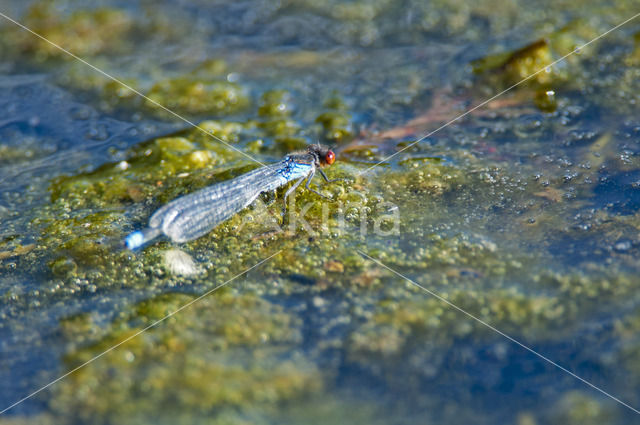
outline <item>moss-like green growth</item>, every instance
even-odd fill
[[[259,115],[270,118],[274,118],[290,116],[293,111],[292,99],[290,93],[284,90],[271,90],[273,91],[268,91],[263,94],[261,104],[258,110]]]
[[[43,230],[39,243],[45,249],[37,252],[47,255],[44,260],[53,276],[68,281],[87,278],[89,273],[93,276],[91,284],[100,287],[113,285],[113,279],[122,279],[133,284],[132,274],[135,270],[121,268],[122,253],[114,249],[124,237],[122,225],[129,220],[123,215],[126,207],[157,198],[158,203],[166,202],[189,190],[209,184],[217,179],[224,179],[233,176],[225,167],[226,163],[234,158],[233,154],[209,136],[194,130],[183,134],[155,139],[142,143],[127,151],[125,160],[105,164],[93,171],[70,176],[61,176],[53,180],[50,187],[51,204],[42,210],[31,224]],[[201,128],[231,142],[243,128],[235,123],[202,122]],[[216,178],[212,179],[209,173],[214,165],[219,170]],[[150,212],[146,211],[141,219],[146,220]],[[239,172],[248,170],[240,168]]]
[[[194,68],[190,75],[195,78],[203,78],[220,77],[224,76],[228,69],[228,65],[224,60],[220,59],[209,59],[204,61]]]
[[[223,116],[232,114],[242,110],[249,105],[249,99],[240,86],[222,79],[199,79],[183,77],[166,80],[156,83],[145,95],[153,101],[147,101],[147,107],[154,109],[159,109],[153,102],[156,102],[177,113],[200,114]],[[165,115],[168,113],[158,110],[160,114]]]
[[[321,124],[324,130],[324,135],[325,139],[338,142],[351,138],[353,134],[350,123],[350,116],[343,112],[330,111],[321,114],[316,118],[316,122]]]
[[[597,34],[589,25],[581,21],[576,21],[542,39],[537,40],[513,52],[505,52],[487,56],[473,61],[472,65],[474,73],[480,77],[478,82],[479,86],[488,85],[501,90],[516,84],[520,87],[532,91],[532,100],[539,109],[546,112],[554,112],[557,107],[555,96],[555,91],[571,83],[578,71],[570,65],[576,63],[578,55],[569,56],[565,58],[562,64],[552,65],[555,61],[571,52]]]
[[[551,64],[554,60],[549,42],[543,39],[532,43],[512,53],[505,53],[494,55],[474,61],[472,64],[475,74],[489,75],[480,84],[489,84],[502,89],[528,79],[524,84],[534,89],[533,100],[542,111],[553,112],[556,108],[551,87],[562,82],[563,78]]]
[[[617,418],[614,409],[595,398],[582,392],[574,391],[565,394],[553,408],[555,412],[551,422],[554,424],[579,425],[595,425],[607,423],[614,423]]]
[[[267,135],[278,139],[289,138],[300,133],[301,127],[297,121],[287,117],[275,118],[263,121],[259,124],[261,129],[263,129]]]
[[[0,424],[3,425],[53,425],[57,423],[55,417],[47,413],[42,413],[42,414],[22,416],[4,417],[0,419]]]
[[[343,100],[335,94],[324,102],[324,106],[329,109],[317,116],[315,122],[321,124],[323,131],[323,136],[325,140],[338,143],[345,143],[349,141],[353,138],[354,134],[353,126],[351,120],[351,116],[347,111],[347,106]]]
[[[314,367],[299,359],[280,356],[301,338],[295,329],[297,320],[279,308],[251,294],[239,294],[225,289],[202,299],[181,310],[180,315],[170,318],[143,332],[144,328],[196,299],[190,295],[166,294],[138,304],[130,313],[115,321],[98,341],[71,353],[65,358],[69,368],[82,363],[125,340],[120,346],[70,376],[53,389],[52,409],[62,421],[72,418],[102,423],[127,422],[137,419],[196,419],[204,415],[214,418],[227,410],[272,412],[274,406],[303,399],[321,389],[322,383]],[[69,329],[71,322],[69,318],[64,326]]]
[[[6,165],[30,160],[39,155],[35,148],[28,148],[16,147],[7,145],[0,143],[0,165]]]
[[[304,148],[307,144],[304,138],[299,136],[303,130],[299,122],[292,117],[295,109],[291,93],[285,90],[270,90],[263,94],[258,110],[258,114],[261,118],[257,125],[268,137],[274,138],[278,151],[294,151]]]
[[[634,33],[633,42],[633,49],[629,55],[625,59],[625,64],[628,66],[635,67],[640,66],[640,32]]]
[[[631,372],[631,381],[630,385],[636,385],[640,380],[640,343],[637,336],[640,331],[640,315],[636,310],[633,313],[615,322],[615,334],[619,337],[621,349],[619,357],[621,365]]]
[[[578,47],[598,33],[584,21],[575,21],[544,38],[533,42],[513,52],[506,52],[488,56],[472,62],[473,69],[476,74],[494,73],[505,85],[511,85],[517,83],[533,74],[537,74],[527,83],[539,86],[546,86],[554,82],[561,82],[569,76],[565,73],[558,70],[562,67],[546,68],[556,59],[574,51]],[[568,62],[574,62],[576,57],[567,57]]]
[[[34,4],[27,12],[23,21],[25,25],[50,42],[45,41],[28,33],[15,33],[16,43],[24,50],[36,55],[37,59],[44,60],[50,58],[72,59],[66,54],[50,43],[54,43],[78,56],[89,56],[109,51],[113,52],[121,48],[124,40],[132,30],[133,24],[132,18],[123,10],[102,8],[93,10],[82,10],[76,11],[67,16],[62,16],[50,2],[40,2]]]
[[[403,302],[382,299],[370,321],[352,334],[350,348],[352,361],[368,363],[375,357],[404,356],[411,347],[410,342],[416,339],[429,339],[432,344],[440,344],[443,349],[451,344],[457,338],[486,338],[495,340],[500,337],[485,326],[465,315],[438,299],[428,294],[415,293],[411,299]],[[533,296],[511,291],[496,290],[488,292],[464,291],[455,290],[450,293],[442,292],[441,296],[472,315],[510,334],[516,333],[530,336],[544,332],[551,326],[558,326],[562,324],[565,329],[570,322],[571,316],[557,299],[543,296]]]
[[[235,123],[212,121],[205,121],[198,126],[208,134],[204,134],[195,129],[174,136],[162,137],[141,143],[127,152],[125,160],[105,164],[93,171],[72,176],[63,176],[54,180],[51,185],[52,201],[72,204],[74,208],[94,204],[114,206],[133,201],[138,202],[160,191],[166,193],[168,183],[179,190],[186,183],[183,179],[191,173],[203,177],[206,170],[216,166],[221,167],[235,156],[222,143],[214,139],[210,134],[229,143],[237,141],[244,127]]]
[[[514,84],[531,75],[540,70],[545,71],[535,75],[535,81],[541,85],[548,85],[552,80],[552,69],[545,70],[545,67],[549,66],[553,61],[551,50],[549,43],[545,40],[538,40],[512,53],[504,53],[487,57],[473,62],[474,72],[478,74],[490,71],[498,70],[505,79],[507,84]]]

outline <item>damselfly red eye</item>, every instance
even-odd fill
[[[326,152],[325,159],[326,163],[330,165],[334,163],[335,161],[335,153],[332,151],[330,150]]]

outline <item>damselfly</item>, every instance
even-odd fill
[[[284,198],[285,206],[289,195],[306,179],[306,188],[322,197],[326,197],[309,186],[317,170],[327,182],[332,182],[321,169],[322,166],[334,164],[335,152],[318,144],[309,146],[306,152],[298,152],[287,155],[280,162],[258,168],[231,180],[218,183],[173,200],[155,212],[149,220],[149,227],[132,233],[125,238],[125,245],[130,249],[135,249],[163,234],[178,243],[189,241],[204,235],[216,226],[252,203],[262,192],[273,191],[291,181],[295,181],[294,185],[286,191]]]

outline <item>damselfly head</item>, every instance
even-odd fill
[[[335,162],[336,156],[334,152],[329,148],[325,146],[319,144],[315,144],[308,147],[308,152],[313,155],[318,165],[322,166],[326,165],[330,165]]]

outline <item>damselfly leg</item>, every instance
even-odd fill
[[[301,183],[305,180],[306,176],[303,176],[303,177],[296,181],[294,185],[285,192],[284,199],[282,214],[283,224],[286,216],[288,198],[292,192],[293,193]]]
[[[310,184],[315,174],[315,170],[312,170],[310,174],[307,179],[306,183],[305,188],[314,193],[326,199],[333,199],[330,197],[325,195],[310,187]],[[323,171],[319,169],[317,170],[319,171],[324,175]]]
[[[347,181],[349,180],[345,178],[341,178],[329,179],[322,169],[318,169],[320,168],[316,169],[319,171],[321,175],[327,183],[331,183],[339,181]]]

